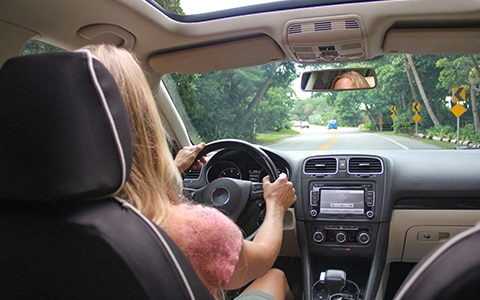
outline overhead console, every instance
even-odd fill
[[[289,50],[298,63],[319,63],[346,62],[350,60],[356,60],[365,58],[366,46],[366,42],[363,37],[362,25],[358,16],[354,15],[348,15],[335,17],[293,20],[287,23],[285,27],[285,35]]]
[[[319,275],[327,270],[344,270],[350,279],[356,282],[363,294],[367,288],[375,254],[379,253],[376,249],[383,236],[379,233],[386,230],[381,225],[381,209],[383,200],[385,180],[385,164],[381,157],[366,155],[340,155],[326,156],[309,157],[303,162],[302,185],[302,200],[296,206],[297,229],[302,252],[305,281],[304,290],[311,290]]]

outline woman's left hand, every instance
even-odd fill
[[[205,147],[205,143],[201,141],[201,143],[197,145],[187,146],[183,147],[177,154],[174,160],[175,164],[181,173],[185,171],[191,166],[199,152]],[[201,157],[196,163],[195,161],[194,167],[200,167],[200,163],[206,163],[205,157]]]

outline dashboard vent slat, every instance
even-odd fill
[[[348,172],[352,174],[379,174],[383,173],[383,167],[382,162],[379,158],[365,157],[354,157],[349,159]]]
[[[336,159],[332,157],[333,158],[315,158],[307,160],[304,167],[304,173],[307,174],[333,174],[337,173],[337,161]]]

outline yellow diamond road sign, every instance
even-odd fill
[[[397,117],[395,113],[392,113],[391,116],[392,119],[395,119]]]
[[[451,109],[451,111],[458,119],[464,112],[465,114],[466,110],[462,105],[457,103],[458,104],[454,105]]]
[[[422,118],[419,114],[415,114],[413,118],[413,119],[417,124]]]

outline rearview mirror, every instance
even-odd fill
[[[301,90],[309,92],[334,91],[348,90],[371,89],[377,86],[377,81],[374,68],[351,68],[349,69],[328,69],[303,72],[301,79]]]

